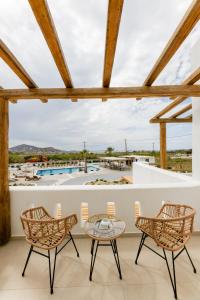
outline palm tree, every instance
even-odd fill
[[[84,150],[79,153],[82,155],[82,156],[84,160],[84,173],[87,173],[87,156],[88,152],[85,148]]]
[[[111,156],[114,150],[114,148],[110,147],[108,147],[105,152],[106,153],[110,156]]]

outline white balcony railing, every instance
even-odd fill
[[[32,206],[44,205],[54,216],[56,212],[57,203],[61,203],[62,211],[63,215],[67,214],[76,213],[79,219],[79,222],[74,231],[75,233],[82,234],[83,230],[81,226],[82,223],[80,218],[81,210],[81,203],[84,202],[88,203],[89,215],[102,212],[106,212],[107,208],[107,202],[115,202],[116,215],[125,220],[127,225],[126,231],[128,233],[138,232],[134,225],[134,201],[140,201],[142,214],[149,215],[153,215],[157,212],[161,205],[162,201],[169,201],[179,203],[186,203],[194,207],[197,211],[195,226],[195,230],[199,230],[200,226],[200,182],[193,181],[191,177],[163,170],[153,167],[137,163],[134,163],[133,170],[134,184],[129,185],[109,186],[63,186],[29,187],[11,187],[11,214],[12,236],[21,236],[23,233],[19,217],[22,211]]]

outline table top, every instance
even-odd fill
[[[113,240],[117,238],[122,235],[125,230],[126,225],[125,222],[116,217],[112,215],[104,214],[99,214],[91,217],[87,220],[85,224],[84,229],[87,235],[91,237],[93,239],[103,241],[108,241]],[[102,229],[101,226],[101,221],[103,220],[109,222],[109,228],[106,228]]]

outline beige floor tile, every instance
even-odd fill
[[[120,286],[115,286],[111,285],[113,286],[105,286],[103,289],[102,298],[100,299],[105,300],[124,300],[125,298],[125,292],[124,287]]]
[[[68,299],[73,300],[102,300],[101,296],[103,292],[103,288],[102,287],[98,287],[94,286],[96,287],[83,287],[61,288],[55,288],[53,296],[52,294],[51,296],[48,289],[32,289],[12,290],[8,290],[0,291],[0,299],[3,300],[51,300],[64,300]]]
[[[55,281],[55,291],[53,297],[49,293],[48,260],[36,254],[32,255],[24,279],[21,275],[22,270],[26,259],[29,248],[26,242],[21,240],[12,241],[0,248],[0,263],[1,267],[0,276],[0,300],[24,300],[68,299],[72,300],[93,299],[98,300],[127,299],[164,300],[173,299],[173,293],[165,262],[160,258],[145,248],[142,251],[137,266],[134,262],[139,242],[139,238],[121,238],[118,242],[118,247],[122,272],[123,280],[120,280],[118,274],[113,255],[110,247],[101,247],[98,252],[93,274],[93,281],[89,282],[90,257],[90,248],[91,240],[87,239],[76,239],[76,243],[80,253],[80,258],[77,257],[72,244],[68,245],[58,257],[57,261]],[[179,299],[188,300],[200,300],[200,257],[199,253],[200,245],[200,237],[197,236],[192,238],[188,245],[188,249],[197,269],[198,273],[194,275],[189,260],[185,253],[177,259],[176,264],[177,283]],[[160,251],[151,241],[147,241],[151,246]]]

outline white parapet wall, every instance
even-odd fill
[[[195,226],[195,230],[200,230],[200,183],[193,181],[190,177],[162,170],[154,167],[150,167],[146,165],[135,163],[133,167],[133,172],[136,183],[131,185],[95,186],[57,186],[35,187],[10,187],[11,197],[11,214],[12,236],[19,236],[23,235],[22,227],[20,221],[20,215],[23,210],[29,208],[33,205],[38,206],[42,205],[54,216],[56,208],[56,203],[61,203],[63,216],[73,213],[77,214],[79,222],[73,232],[79,234],[85,233],[81,227],[80,212],[81,202],[88,202],[90,215],[106,212],[106,203],[109,201],[114,201],[116,205],[116,212],[119,217],[127,222],[126,233],[135,233],[137,230],[134,225],[134,201],[141,201],[142,214],[148,216],[154,216],[160,208],[162,201],[169,201],[177,203],[185,203],[194,207],[197,211]]]
[[[170,171],[162,169],[156,167],[141,163],[134,163],[133,166],[133,182],[136,184],[162,184],[160,183],[167,184],[174,183],[193,182],[191,177],[183,174]]]

